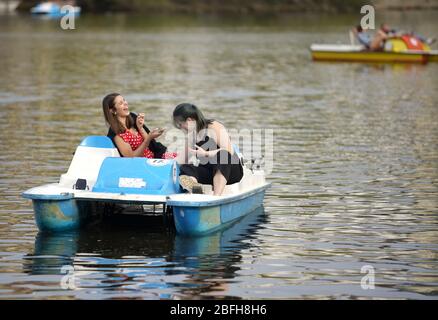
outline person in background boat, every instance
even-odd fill
[[[151,131],[144,125],[145,117],[143,113],[136,114],[129,111],[128,103],[120,93],[111,93],[104,97],[102,104],[104,116],[109,128],[107,136],[112,140],[122,157],[135,157],[158,158],[176,158],[176,153],[167,153],[167,148],[163,145],[155,140],[163,134],[164,129],[155,128]]]
[[[379,29],[376,33],[372,39],[365,29],[364,31],[360,25],[359,25],[352,29],[359,42],[367,48],[367,50],[374,51],[381,51],[388,36],[383,30]]]
[[[428,38],[418,34],[412,31],[408,32],[402,31],[404,30],[399,30],[392,27],[392,28],[387,24],[386,23],[382,23],[380,27],[380,30],[387,34],[388,37],[401,37],[404,35],[409,35],[418,39],[422,42],[428,45],[434,44],[433,43],[437,40],[434,38]]]
[[[396,37],[401,36],[400,31],[394,28],[391,28],[388,24],[384,23],[382,23],[379,30],[380,30],[385,33],[388,37]]]
[[[217,121],[205,118],[202,113],[195,105],[188,103],[183,103],[176,106],[173,113],[173,119],[175,127],[182,130],[187,134],[188,140],[187,145],[188,153],[196,156],[193,163],[180,164],[180,183],[183,189],[191,193],[202,193],[202,189],[200,184],[209,184],[213,186],[213,194],[217,196],[221,195],[226,185],[237,183],[243,178],[243,168],[239,158],[234,151],[227,131],[223,124]]]

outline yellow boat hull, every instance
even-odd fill
[[[340,45],[312,45],[311,47],[312,59],[316,61],[332,61],[363,62],[400,63],[417,63],[438,62],[438,51],[410,51],[398,52],[378,51],[380,52],[365,51],[358,46]]]
[[[379,52],[359,53],[349,53],[341,52],[343,53],[323,52],[312,52],[312,56],[314,60],[335,61],[348,61],[371,62],[397,62],[420,63],[426,63],[428,60],[426,56],[422,54],[407,54]]]
[[[430,54],[428,57],[428,62],[438,62],[438,54]]]

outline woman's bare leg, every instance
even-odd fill
[[[370,49],[373,51],[378,51],[382,49],[383,45],[383,43],[387,38],[386,34],[382,33],[384,32],[379,31],[373,39],[370,45]]]
[[[213,178],[213,187],[214,195],[216,196],[220,196],[222,193],[226,185],[227,181],[219,169],[217,171]]]

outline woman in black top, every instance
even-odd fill
[[[239,158],[234,151],[227,131],[223,125],[217,121],[205,118],[202,113],[195,105],[187,103],[177,105],[173,113],[173,119],[175,126],[188,134],[188,151],[196,156],[195,163],[189,164],[184,164],[180,166],[180,182],[183,188],[191,192],[202,192],[199,183],[204,184],[212,184],[214,195],[221,195],[226,185],[237,183],[243,178],[243,169]]]

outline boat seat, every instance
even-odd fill
[[[70,188],[77,185],[78,179],[86,180],[86,184],[85,188],[91,190],[94,185],[102,163],[107,157],[120,157],[120,155],[113,143],[107,136],[88,136],[82,140],[82,141],[76,150],[67,173],[61,175],[59,183],[62,186]]]
[[[116,148],[111,139],[105,136],[87,136],[87,137],[83,139],[79,146],[90,147],[106,149],[111,149]]]

